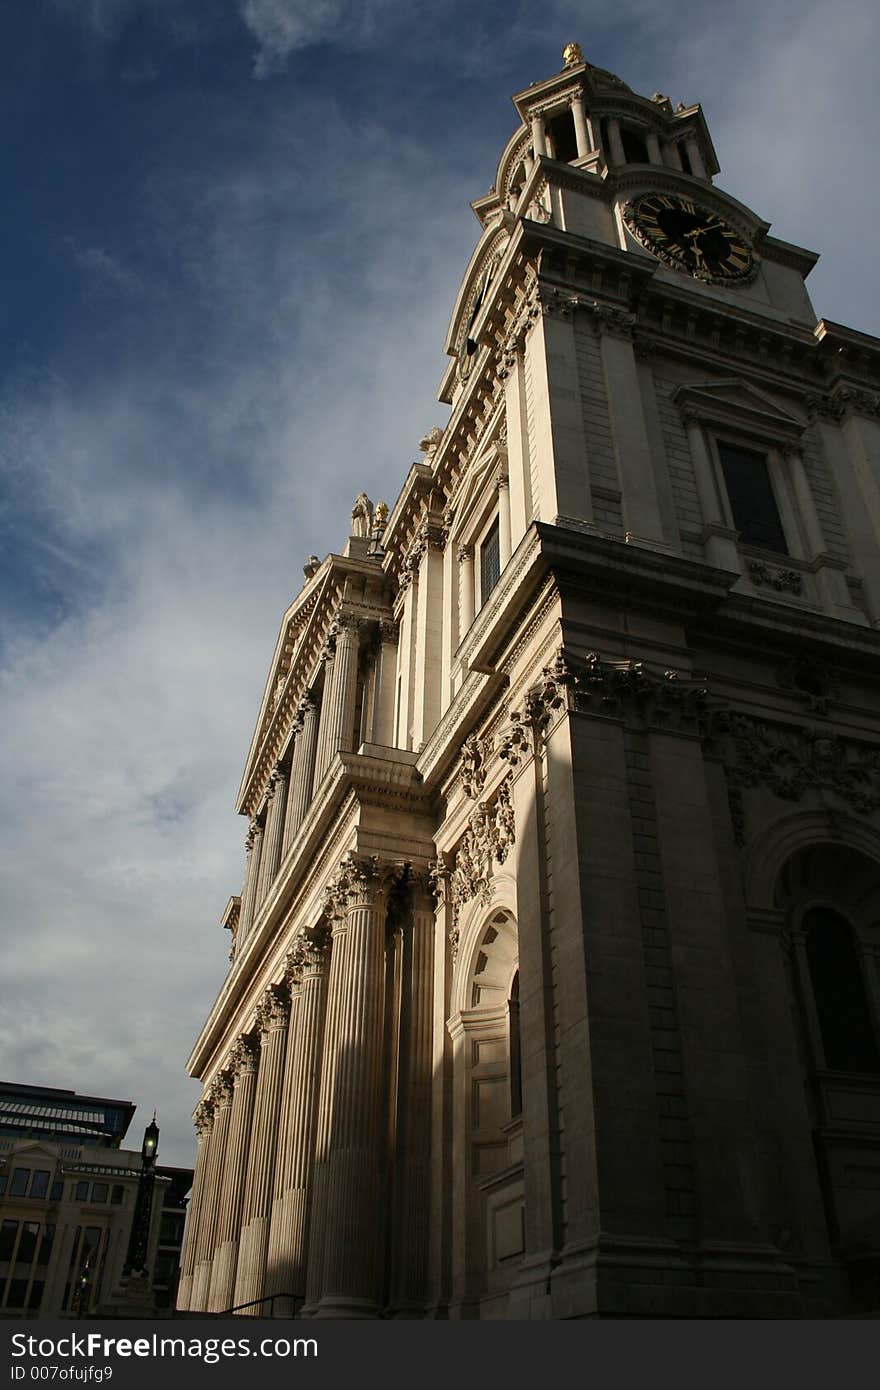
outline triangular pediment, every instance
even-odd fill
[[[685,417],[689,416],[709,425],[724,426],[742,430],[771,442],[795,442],[803,432],[805,425],[762,391],[742,379],[733,379],[680,385],[673,394],[673,399]]]

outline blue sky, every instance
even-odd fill
[[[355,493],[393,500],[422,433],[446,416],[435,400],[448,317],[478,230],[468,204],[492,184],[498,155],[517,121],[509,95],[559,68],[562,44],[570,38],[640,91],[702,101],[723,169],[717,182],[772,222],[775,234],[824,253],[810,281],[817,314],[880,333],[875,260],[878,30],[873,3],[717,3],[437,3],[429,8],[382,0],[35,0],[0,11],[5,216],[0,224],[4,330],[0,336],[0,860],[4,977],[0,993],[1,1070],[12,1079],[120,1095],[140,1103],[135,1129],[158,1107],[165,1161],[189,1162],[195,1085],[183,1073],[187,1053],[225,972],[228,940],[216,923],[228,895],[240,889],[244,828],[232,806],[281,615],[300,584],[305,557],[340,546]]]

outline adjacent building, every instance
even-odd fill
[[[880,1306],[880,341],[815,315],[804,283],[817,255],[774,236],[762,215],[726,194],[702,108],[638,94],[569,45],[560,72],[514,97],[519,125],[502,153],[490,192],[473,204],[481,233],[452,310],[440,399],[450,410],[445,428],[431,429],[391,511],[360,494],[342,552],[308,562],[305,583],[283,617],[237,801],[248,822],[244,882],[222,917],[233,938],[230,969],[188,1063],[205,1088],[196,1113],[198,1159],[177,1304],[181,1309],[352,1317],[823,1316]]]
[[[109,1306],[120,1290],[142,1172],[142,1154],[121,1149],[136,1107],[130,1102],[77,1094],[68,1090],[0,1082],[0,1316],[19,1318],[83,1317]],[[147,1244],[147,1268],[157,1309],[174,1306],[186,1200],[192,1181],[192,1170],[170,1169],[156,1167]]]

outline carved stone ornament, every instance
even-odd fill
[[[749,576],[753,584],[758,588],[766,586],[773,588],[776,592],[788,592],[798,596],[803,594],[803,582],[802,577],[797,571],[790,569],[777,569],[760,560],[748,560],[748,566]]]
[[[270,985],[265,991],[261,999],[258,1011],[258,1027],[262,1033],[267,1034],[271,1029],[286,1027],[289,1021],[290,1011],[290,992],[288,986],[284,983]]]
[[[388,894],[402,873],[402,866],[383,861],[377,856],[360,856],[351,851],[340,865],[334,877],[324,890],[324,904],[327,915],[331,917],[344,917],[351,908],[373,906],[379,898]]]
[[[515,822],[508,776],[500,785],[494,801],[480,802],[470,817],[467,828],[453,858],[434,862],[433,875],[438,887],[445,877],[442,889],[452,906],[452,929],[453,959],[458,947],[458,921],[461,908],[473,899],[486,904],[491,898],[491,881],[494,863],[504,863],[515,840]]]
[[[481,793],[486,779],[487,766],[492,747],[491,740],[480,738],[472,733],[463,743],[461,755],[461,784],[464,794],[475,801]]]
[[[305,958],[305,951],[302,933],[297,938],[292,947],[286,954],[284,978],[290,990],[296,989],[300,985]]]
[[[424,462],[430,464],[434,456],[442,441],[444,432],[442,428],[434,426],[419,440],[419,447],[425,456]]]
[[[209,1094],[200,1101],[195,1110],[193,1119],[195,1128],[200,1138],[207,1136],[212,1131],[214,1120],[214,1102]]]
[[[256,1070],[259,1056],[259,1040],[251,1035],[241,1035],[236,1041],[229,1054],[229,1068],[236,1076],[243,1073]]]
[[[303,962],[302,966],[303,974],[318,974],[324,968],[330,951],[331,933],[325,925],[320,925],[302,935]]]
[[[827,715],[830,707],[839,697],[839,684],[836,672],[822,660],[799,656],[791,659],[778,671],[778,679],[781,687],[792,692],[802,699],[810,713],[822,716]]]
[[[215,1077],[211,1086],[210,1098],[215,1108],[231,1105],[233,1097],[233,1076],[228,1070],[224,1070]]]
[[[731,812],[737,842],[743,844],[745,837],[743,790],[764,787],[783,800],[799,802],[810,792],[832,793],[861,815],[870,814],[880,809],[880,747],[843,739],[805,728],[771,725],[737,712],[718,710],[712,716],[711,736],[722,757],[727,778]]]

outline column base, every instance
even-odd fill
[[[341,1294],[337,1295],[323,1295],[313,1315],[316,1318],[351,1319],[379,1319],[381,1315],[378,1305],[374,1300]]]

